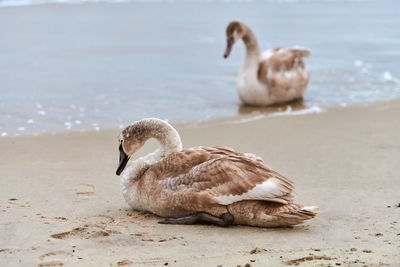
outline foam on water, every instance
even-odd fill
[[[303,115],[316,113],[320,113],[324,111],[323,109],[317,106],[311,106],[311,107],[300,110],[293,111],[291,107],[289,105],[286,110],[287,111],[280,112],[276,112],[268,115],[271,117],[277,116],[294,115]]]
[[[285,111],[280,111],[271,113],[257,114],[259,112],[255,112],[254,111],[255,115],[250,115],[245,118],[229,120],[226,121],[227,124],[238,124],[263,119],[268,117],[287,116],[295,116],[311,114],[315,114],[319,113],[324,112],[324,110],[318,106],[314,106],[307,108],[299,110],[292,110],[291,105],[287,106]]]

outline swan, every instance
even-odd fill
[[[249,153],[237,152],[230,148],[221,146],[211,147],[196,147],[183,150],[179,134],[170,124],[162,120],[154,118],[148,118],[135,122],[124,129],[118,137],[120,158],[116,174],[121,176],[121,191],[126,201],[133,209],[151,212],[165,218],[160,224],[184,224],[207,223],[222,226],[235,224],[265,227],[287,226],[301,223],[316,216],[317,207],[313,206],[306,207],[302,205],[293,203],[292,198],[293,183],[288,179],[264,165],[261,158]],[[152,153],[132,161],[128,164],[129,159],[151,138],[155,138],[160,143],[160,147]]]
[[[237,89],[239,97],[244,104],[256,106],[264,106],[292,101],[301,98],[308,85],[310,77],[309,71],[305,67],[303,57],[309,57],[311,53],[308,49],[300,48],[289,48],[277,47],[266,51],[262,53],[260,52],[257,40],[252,30],[247,25],[242,22],[236,21],[231,21],[226,29],[227,46],[223,58],[227,58],[230,54],[233,46],[238,40],[242,39],[246,47],[246,54],[244,63],[239,73],[237,84]]]

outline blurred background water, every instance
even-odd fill
[[[0,136],[72,130],[98,130],[105,128],[121,127],[143,117],[157,117],[176,122],[193,121],[225,116],[234,116],[240,113],[240,103],[236,93],[236,77],[244,58],[244,47],[242,43],[236,45],[230,58],[224,60],[222,56],[225,46],[225,26],[232,20],[243,20],[254,30],[262,50],[277,46],[303,46],[312,49],[312,56],[306,63],[311,72],[311,81],[303,103],[306,109],[324,108],[363,104],[400,97],[400,0],[369,1],[300,1],[211,1],[108,1],[28,0],[0,0]]]

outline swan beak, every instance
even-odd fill
[[[119,148],[120,154],[119,164],[118,167],[116,171],[116,175],[120,175],[126,166],[128,161],[129,161],[129,157],[127,155],[124,151],[122,147],[122,142]]]
[[[227,44],[225,52],[223,56],[225,58],[227,58],[230,54],[232,49],[233,43],[233,41],[230,37],[227,41]]]

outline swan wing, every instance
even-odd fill
[[[265,51],[262,55],[261,61],[266,60],[269,66],[272,70],[279,71],[289,71],[294,70],[298,68],[304,68],[304,64],[303,57],[309,57],[311,54],[310,50],[301,47],[287,48],[278,47],[276,48]]]
[[[193,205],[214,204],[228,205],[243,200],[262,200],[275,202],[286,204],[292,200],[292,195],[293,185],[291,181],[263,164],[261,159],[251,154],[236,152],[230,148],[220,147],[206,148],[200,147],[194,149],[181,151],[161,162],[161,165],[169,165],[169,168],[158,174],[162,178],[158,181],[167,190],[174,194],[178,194],[182,196],[189,202],[193,202]]]
[[[236,151],[231,148],[223,146],[215,146],[213,147],[201,147],[201,148],[214,155],[221,155],[228,156],[232,155],[239,156],[243,156],[256,161],[262,163],[264,162],[262,158],[255,155],[251,153],[244,153]]]
[[[278,47],[264,52],[259,63],[257,75],[258,80],[268,86],[270,98],[283,102],[295,99],[302,95],[308,84],[310,75],[305,66],[303,58],[310,56],[310,50],[303,48],[284,48]]]

